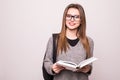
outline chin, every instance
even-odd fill
[[[76,30],[78,28],[76,27],[68,27],[69,30]]]

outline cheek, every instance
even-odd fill
[[[77,23],[77,26],[81,25],[80,24],[80,23],[81,22]]]
[[[81,22],[77,22],[76,25],[79,26],[80,26]]]
[[[69,26],[69,22],[67,21],[65,22],[66,26]]]

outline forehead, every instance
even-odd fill
[[[67,12],[67,14],[78,15],[80,15],[79,10],[75,8],[69,8]]]

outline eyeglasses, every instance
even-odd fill
[[[75,15],[67,14],[66,16],[66,20],[71,20],[72,18],[76,21],[80,20],[80,15]]]

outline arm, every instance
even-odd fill
[[[44,61],[44,65],[46,70],[49,74],[54,75],[54,73],[59,73],[63,68],[64,70],[64,68],[55,64],[55,62],[53,65],[53,38],[51,36],[48,42],[45,54],[46,54]]]
[[[53,75],[52,69],[51,68],[53,64],[53,58],[52,60],[53,54],[53,40],[51,36],[48,41],[45,53],[45,57],[43,61],[44,65],[44,66],[46,70],[49,74]]]

